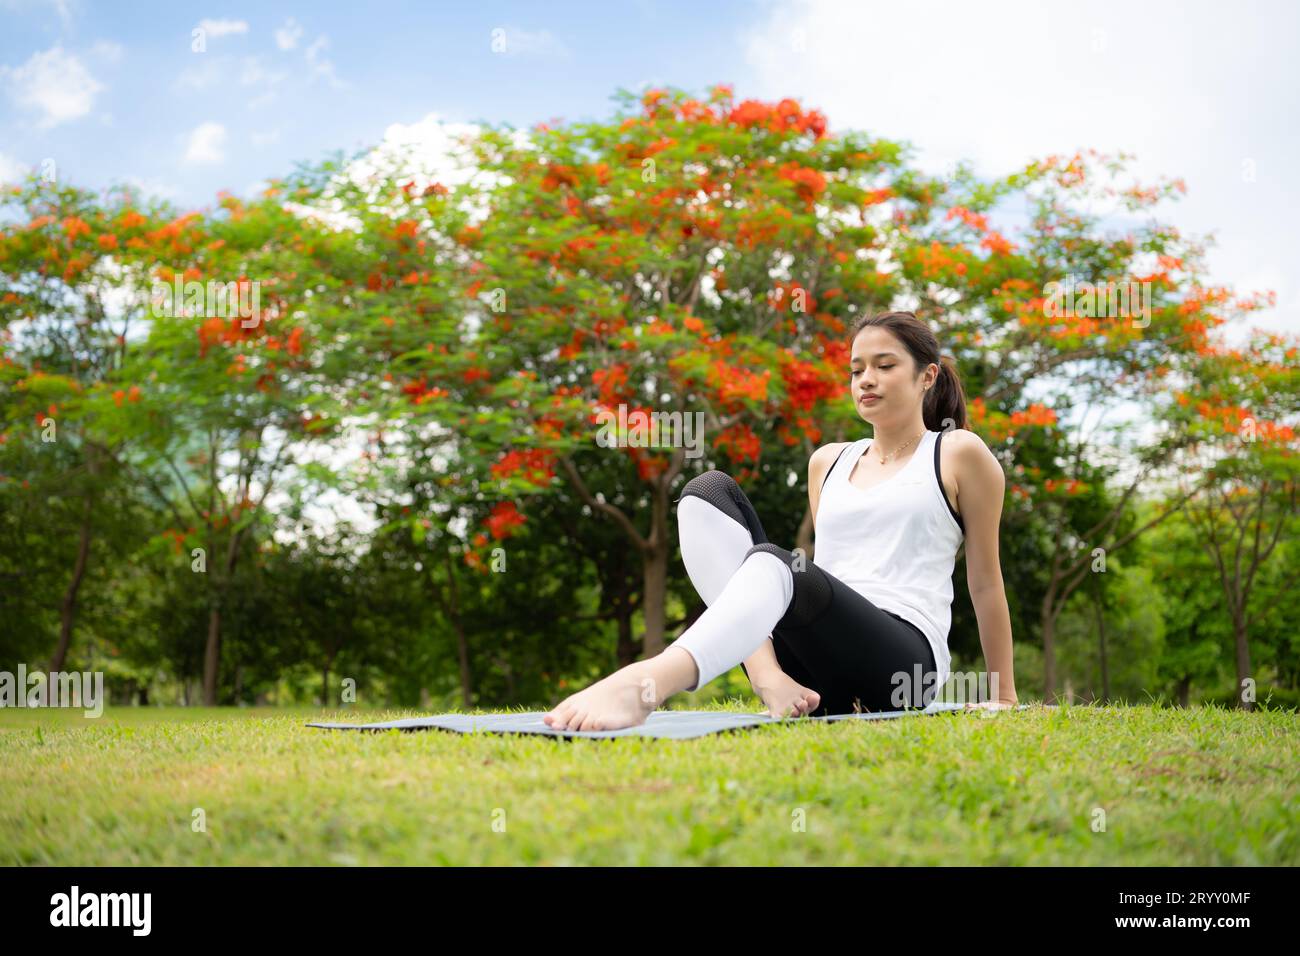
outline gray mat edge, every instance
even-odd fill
[[[546,711],[478,714],[443,714],[364,724],[345,722],[309,722],[305,726],[319,729],[338,730],[367,730],[371,731],[440,729],[460,733],[509,733],[557,737],[583,737],[600,738],[630,736],[667,739],[689,739],[770,724],[787,724],[797,722],[829,722],[845,720],[878,720],[961,712],[991,714],[1000,711],[976,711],[965,704],[944,702],[930,707],[897,711],[829,715],[814,717],[773,717],[762,712],[692,711],[654,711],[643,724],[611,731],[574,731],[553,729],[540,722]],[[651,725],[669,716],[706,717],[724,724],[699,730],[688,725],[678,725],[684,733],[673,733],[678,727],[660,729]],[[539,726],[517,726],[520,721],[533,722]],[[1029,709],[1031,704],[1018,704],[1016,710]],[[508,724],[513,726],[499,728],[494,725]]]

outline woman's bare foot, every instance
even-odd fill
[[[782,670],[769,675],[765,675],[757,680],[755,688],[771,716],[777,717],[794,716],[804,716],[816,710],[820,705],[820,695],[815,691],[800,684]]]
[[[693,658],[684,650],[670,647],[657,657],[629,665],[568,697],[542,718],[547,725],[558,730],[615,730],[639,725],[671,695],[692,685],[698,675]]]

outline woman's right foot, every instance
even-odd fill
[[[774,717],[805,716],[813,712],[820,706],[821,700],[817,691],[801,685],[783,671],[760,680],[757,690],[770,715]]]

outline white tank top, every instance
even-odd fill
[[[938,473],[939,432],[926,430],[914,454],[897,473],[865,491],[849,482],[849,474],[873,440],[862,438],[842,451],[826,478],[819,498],[815,529],[814,563],[864,596],[875,605],[916,625],[930,642],[939,673],[939,689],[949,677],[951,659],[946,640],[950,629],[955,557],[965,532],[944,491]]]

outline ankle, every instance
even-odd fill
[[[693,656],[684,648],[671,645],[650,661],[655,664],[656,677],[661,696],[660,704],[673,694],[687,690],[695,686],[699,678],[698,667]]]

